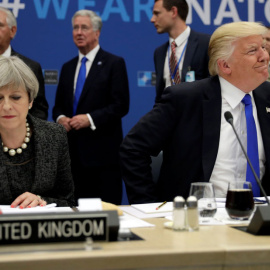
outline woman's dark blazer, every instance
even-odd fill
[[[39,195],[47,201],[47,203],[55,203],[59,206],[74,206],[74,188],[70,166],[70,159],[66,132],[64,128],[58,124],[42,120],[34,117],[29,114],[28,119],[29,124],[33,127],[33,134],[35,154],[35,177],[33,181],[31,189],[26,191]],[[10,187],[7,175],[6,166],[4,163],[4,152],[0,150],[0,204],[10,204],[17,198],[13,198]],[[27,179],[22,179],[22,181],[27,181]]]

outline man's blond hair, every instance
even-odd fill
[[[260,23],[254,22],[235,22],[231,23],[225,24],[215,30],[211,37],[208,50],[209,58],[209,72],[212,76],[219,74],[218,64],[217,63],[220,58],[226,61],[229,59],[233,52],[235,47],[234,44],[238,39],[250,36],[259,35],[264,35],[267,30],[267,28]]]

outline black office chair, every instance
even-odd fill
[[[159,177],[161,165],[163,160],[163,152],[161,151],[158,155],[158,156],[154,157],[156,156],[151,156],[152,161],[151,166],[152,170],[153,180],[155,183],[157,182]]]

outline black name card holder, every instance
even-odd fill
[[[24,214],[20,215],[16,214],[0,215],[0,245],[13,244],[38,243],[85,241],[89,236],[95,241],[116,241],[118,236],[119,224],[119,219],[117,211],[96,211],[94,212],[49,213],[29,214]]]

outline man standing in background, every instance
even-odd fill
[[[101,19],[95,12],[88,10],[79,10],[74,15],[72,19],[73,33],[73,40],[79,51],[79,55],[74,58],[63,65],[56,94],[55,105],[53,109],[53,119],[65,127],[68,133],[72,171],[75,188],[75,198],[100,198],[104,201],[116,204],[121,204],[122,194],[122,180],[120,168],[119,152],[119,148],[123,138],[121,118],[128,113],[129,107],[129,88],[126,67],[124,59],[104,51],[99,44],[99,38],[102,25]]]
[[[165,33],[169,33],[169,41],[156,49],[154,53],[154,60],[156,75],[156,96],[155,101],[159,100],[165,88],[174,84],[178,84],[181,82],[199,80],[209,76],[208,65],[208,47],[210,36],[206,34],[199,33],[192,30],[185,23],[188,14],[189,8],[186,0],[155,0],[151,21],[156,28],[159,34]]]
[[[0,6],[0,54],[6,57],[13,56],[17,56],[27,65],[28,65],[36,76],[39,83],[39,89],[38,94],[33,103],[32,107],[29,111],[32,115],[41,119],[47,120],[48,116],[48,103],[46,99],[45,92],[44,80],[41,67],[39,63],[32,60],[14,51],[10,44],[11,40],[15,37],[17,30],[17,22],[15,17],[11,11]]]

